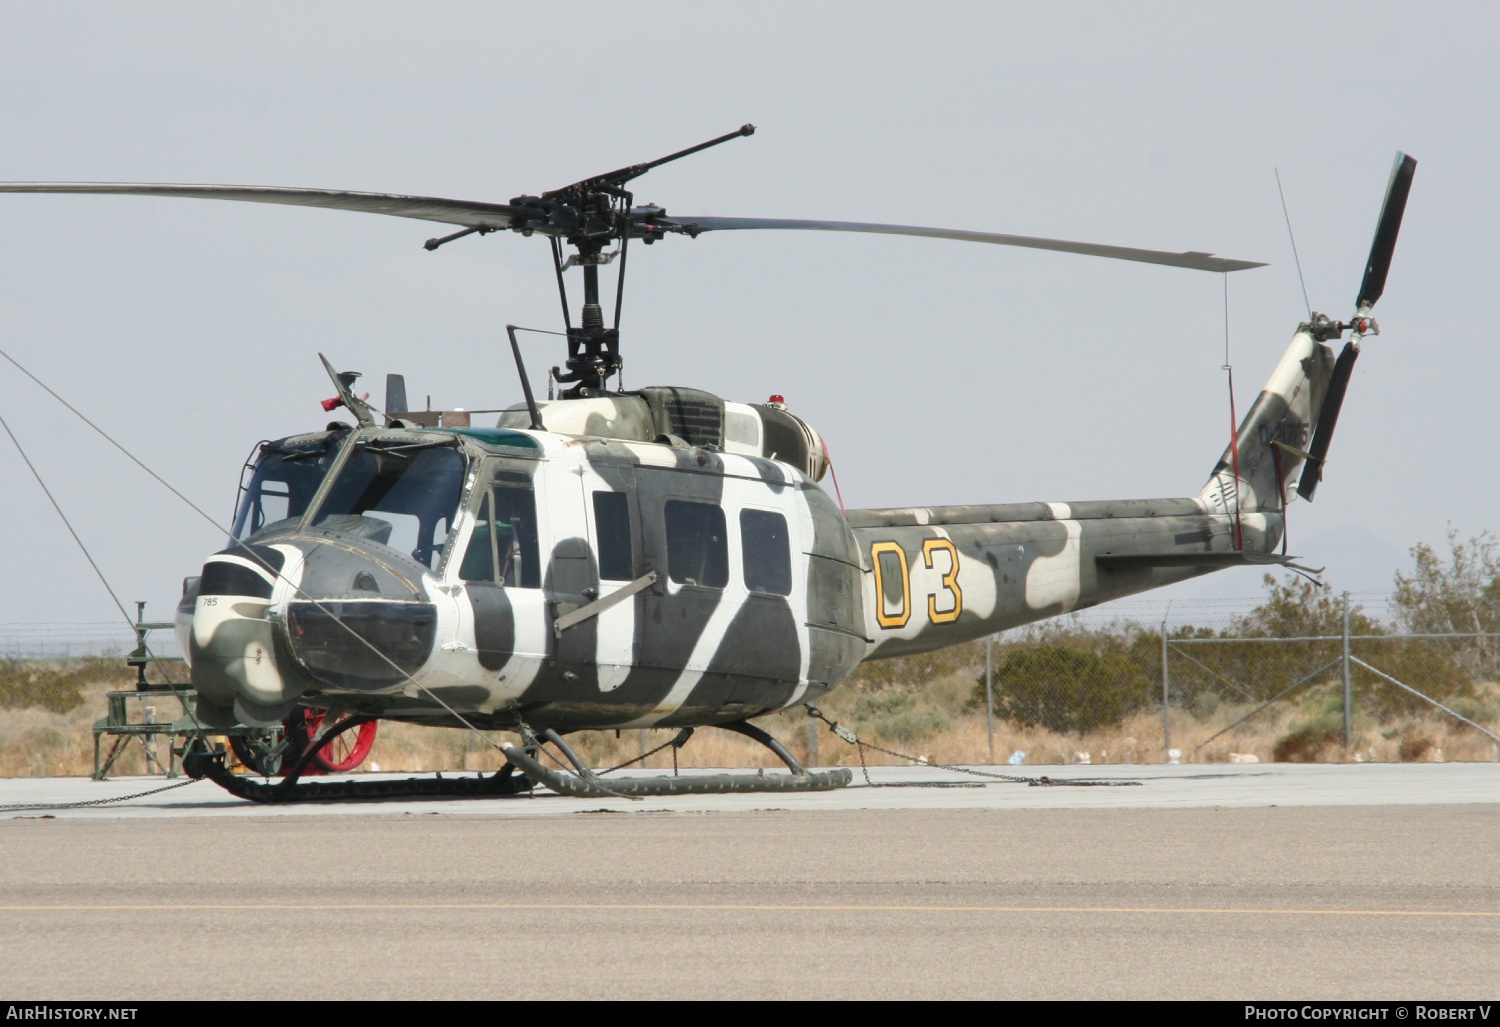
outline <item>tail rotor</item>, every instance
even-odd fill
[[[1354,319],[1347,323],[1335,322],[1315,313],[1309,327],[1319,342],[1339,338],[1345,330],[1353,330],[1350,338],[1339,355],[1328,383],[1297,491],[1304,500],[1312,500],[1322,473],[1342,404],[1363,337],[1380,334],[1378,323],[1370,316],[1375,304],[1382,295],[1409,194],[1417,161],[1408,155],[1397,153],[1357,299]]]

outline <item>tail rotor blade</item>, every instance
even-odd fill
[[[1310,502],[1322,477],[1322,470],[1359,349],[1351,343],[1346,343],[1337,360],[1330,377],[1309,450],[1309,458],[1306,462],[1297,490],[1298,496]]]
[[[1356,303],[1356,312],[1367,312],[1382,295],[1410,189],[1417,161],[1408,155],[1397,152],[1385,199]]]

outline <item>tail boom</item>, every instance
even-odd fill
[[[1274,551],[1282,532],[1281,514],[1258,512],[1242,516],[1243,551],[1235,550],[1233,518],[1210,511],[1200,497],[1174,499],[857,510],[847,514],[863,561],[868,659],[929,651],[1194,577]]]

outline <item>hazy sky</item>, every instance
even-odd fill
[[[1491,396],[1500,363],[1494,336],[1499,8],[1492,4],[640,4],[7,4],[0,9],[0,179],[225,182],[396,191],[502,202],[680,148],[754,121],[759,133],[647,175],[635,193],[676,213],[891,221],[1217,253],[1271,264],[1230,278],[1231,349],[1242,415],[1305,314],[1272,173],[1280,167],[1314,308],[1349,315],[1394,151],[1421,160],[1379,319],[1354,378],[1318,501],[1291,509],[1291,544],[1357,526],[1399,546],[1500,525]],[[751,402],[779,392],[828,439],[849,506],[1149,497],[1197,493],[1228,436],[1220,275],[932,240],[765,232],[678,238],[634,252],[623,326],[626,385],[687,384]],[[216,516],[228,520],[240,465],[256,441],[322,426],[329,387],[315,354],[364,373],[379,397],[385,372],[404,372],[411,394],[442,406],[497,407],[520,398],[502,325],[559,323],[545,244],[504,233],[424,252],[435,225],[338,212],[197,201],[0,195],[0,344]],[[1,362],[0,406],[124,599],[147,598],[162,616],[222,537]],[[0,622],[104,621],[113,608],[6,440],[0,438]],[[548,342],[531,342],[536,370],[561,360]]]

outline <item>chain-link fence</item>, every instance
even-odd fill
[[[1259,599],[1178,602],[1128,600],[934,653],[864,664],[846,684],[819,701],[825,712],[871,740],[944,763],[1081,763],[1500,760],[1500,631],[1414,631],[1390,595],[1339,595],[1298,586],[1278,586]],[[142,673],[154,684],[187,682],[182,663],[141,661],[138,636],[123,625],[74,625],[0,625],[0,776],[90,773],[94,767],[94,727],[108,718],[109,693],[133,692]],[[464,740],[452,732],[393,726],[366,768],[444,769],[465,764]],[[816,748],[804,712],[794,708],[765,722],[797,755],[826,765],[855,758],[826,739]],[[132,694],[127,719],[169,723],[183,712],[169,693]],[[727,764],[763,755],[708,734],[682,754]],[[170,660],[179,656],[169,629],[148,632],[149,656]],[[144,746],[128,750],[112,773],[148,771]]]
[[[1500,632],[1403,632],[1384,595],[1356,596],[1290,588],[1252,606],[1231,603],[1117,604],[1112,610],[1056,620],[989,640],[987,689],[993,714],[987,728],[1004,736],[1025,727],[1032,752],[1020,745],[1010,753],[1017,762],[1182,762],[1500,760]]]
[[[142,649],[141,634],[118,622],[67,624],[0,624],[0,776],[48,776],[84,774],[94,772],[95,725],[110,718],[110,692],[131,692],[134,699],[141,681],[157,686],[186,683],[187,675],[171,631],[159,629],[144,632],[147,644]],[[181,705],[169,692],[143,691],[129,717],[169,723],[181,714]],[[125,753],[116,768],[116,773],[139,773],[159,768],[146,754],[156,755],[154,743]]]

